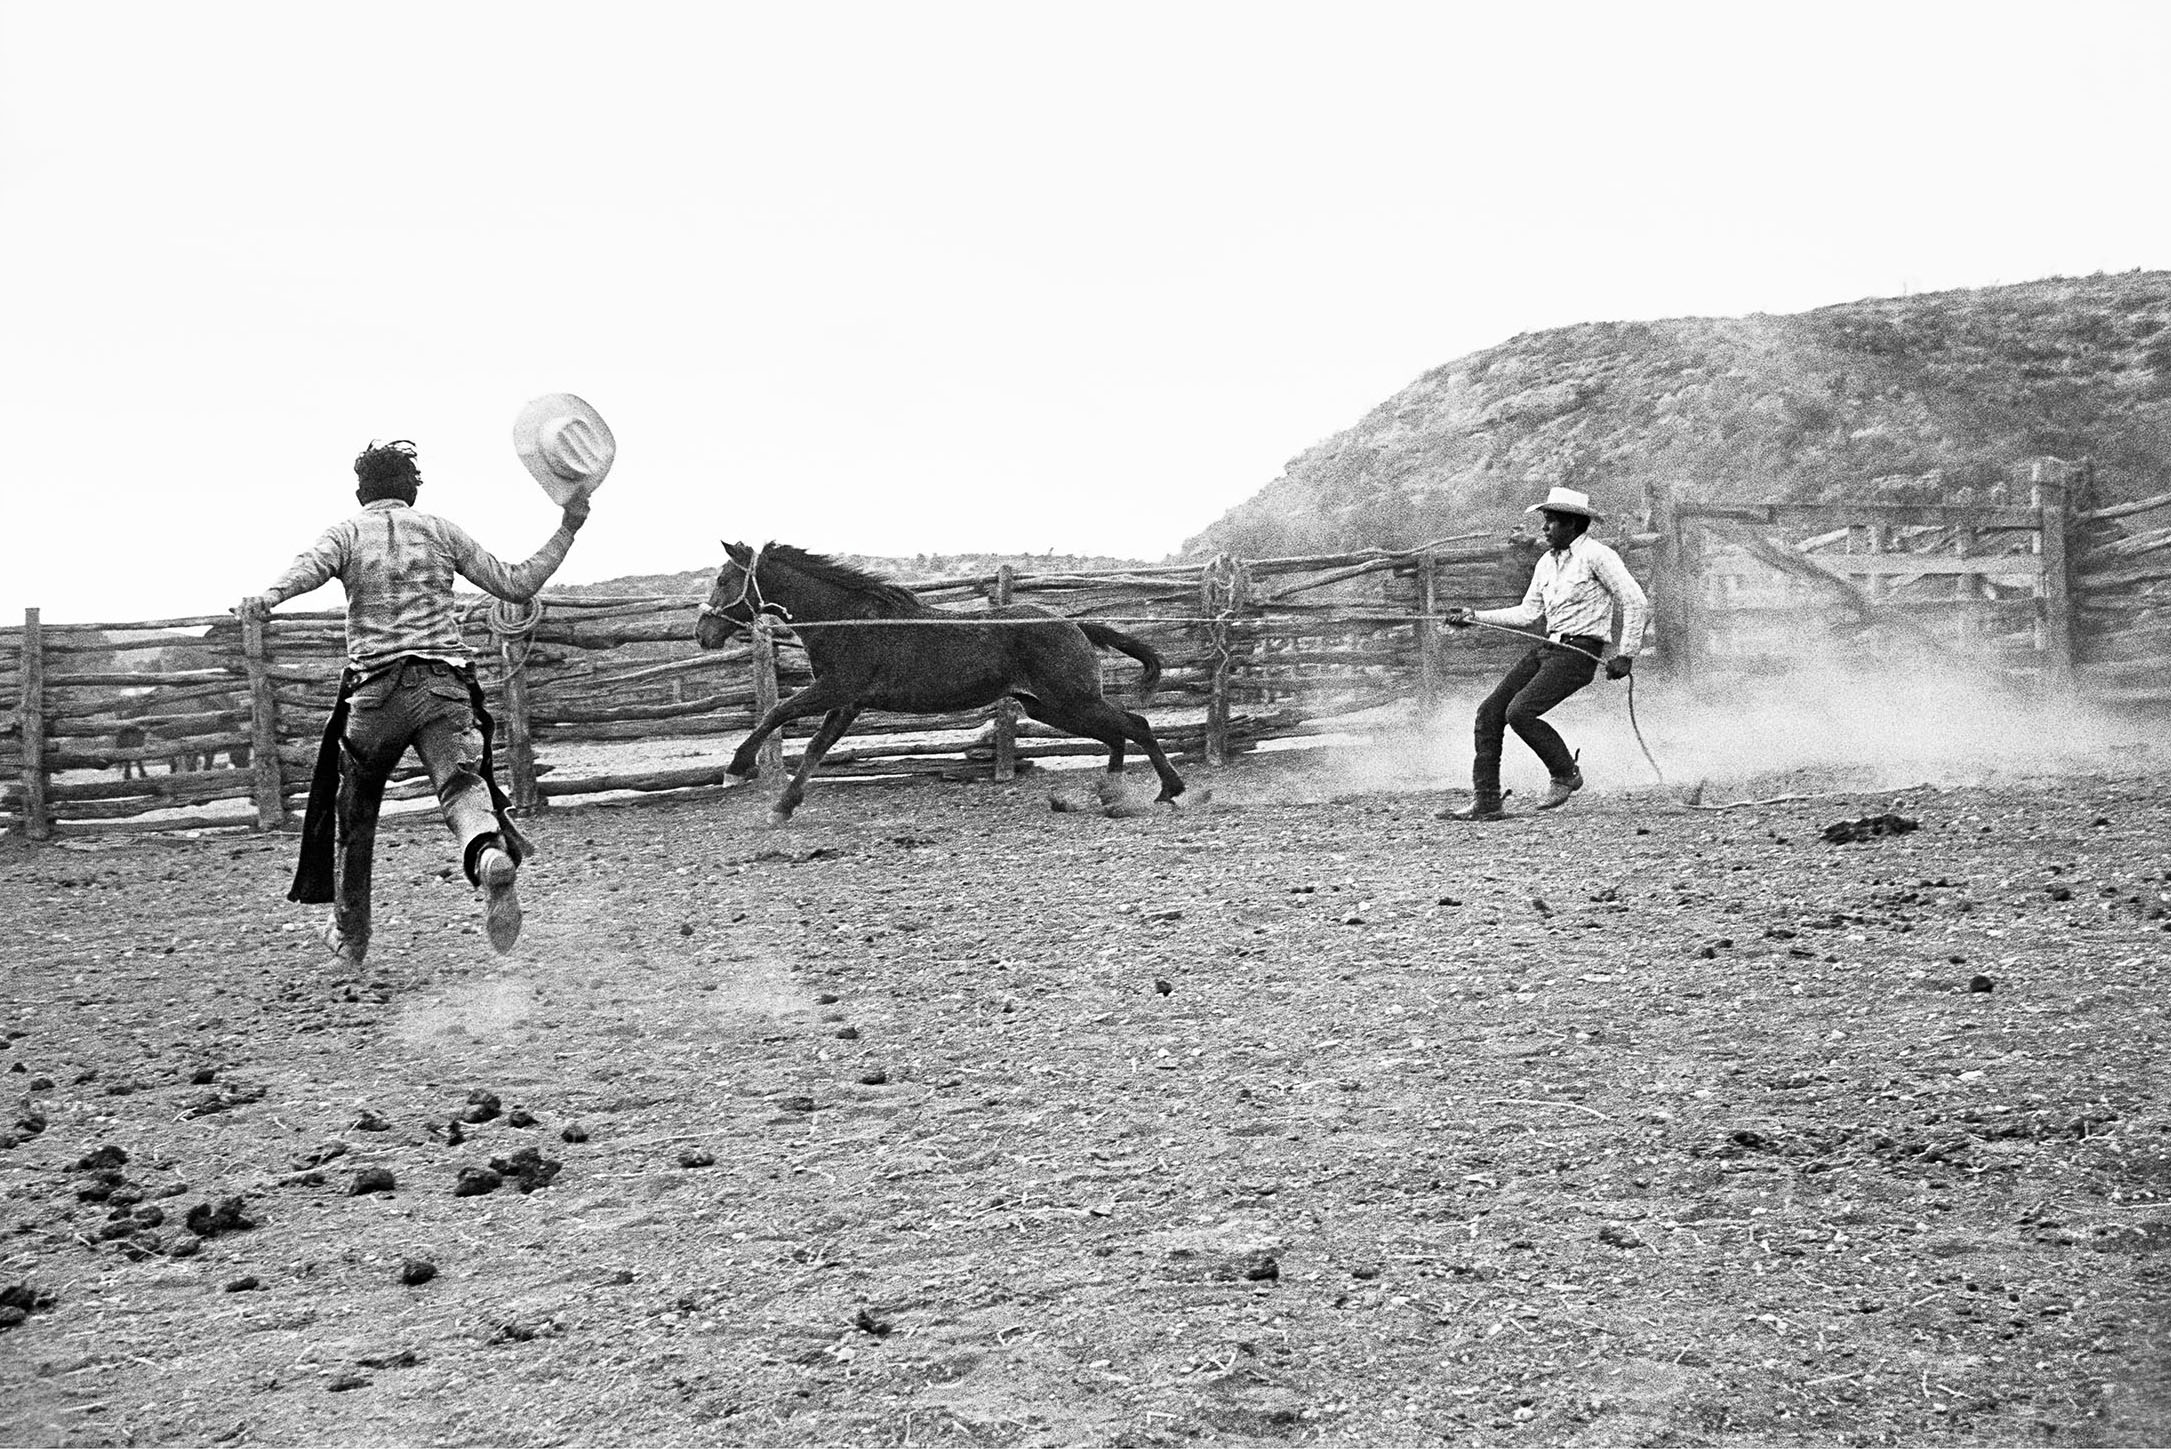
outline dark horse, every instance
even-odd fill
[[[1161,659],[1147,643],[1101,624],[1065,619],[1040,606],[1012,604],[972,617],[934,610],[906,588],[794,546],[771,543],[758,550],[726,542],[727,558],[697,619],[696,640],[703,649],[721,648],[735,625],[747,626],[763,611],[800,627],[839,620],[885,621],[806,629],[800,634],[815,676],[811,685],[768,710],[733,756],[728,772],[743,779],[754,773],[760,743],[789,721],[819,713],[826,717],[806,746],[801,764],[774,807],[773,822],[789,820],[820,760],[865,708],[925,714],[970,709],[1013,696],[1032,719],[1109,746],[1109,774],[1122,772],[1127,740],[1145,751],[1161,782],[1160,801],[1173,801],[1185,788],[1144,718],[1104,699],[1095,645],[1120,651],[1144,664],[1143,687],[1150,690],[1161,673]],[[981,621],[1043,619],[1030,625]]]

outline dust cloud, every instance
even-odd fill
[[[1685,684],[1654,670],[1635,677],[1634,719],[1664,778],[1653,772],[1631,726],[1629,683],[1598,679],[1545,716],[1579,754],[1587,789],[1602,793],[1687,790],[1703,780],[1715,799],[1752,790],[1897,789],[1926,784],[1960,786],[2071,774],[2120,774],[2149,767],[2151,734],[2143,720],[2049,695],[2028,676],[1996,677],[1924,662],[1865,667],[1826,662],[1759,678],[1708,672]],[[1446,696],[1438,713],[1421,727],[1405,719],[1321,754],[1323,790],[1468,790],[1474,716],[1485,689],[1474,682],[1466,692]],[[1546,771],[1511,730],[1504,749],[1502,785],[1525,796],[1543,790]]]

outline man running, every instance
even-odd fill
[[[347,664],[320,751],[304,822],[301,861],[288,899],[334,905],[325,945],[350,965],[365,959],[371,934],[371,878],[375,833],[385,786],[406,749],[413,747],[432,780],[468,880],[485,893],[487,938],[499,953],[517,940],[522,914],[516,890],[518,863],[530,850],[507,816],[508,803],[492,777],[491,720],[464,645],[454,591],[455,575],[511,603],[530,601],[559,566],[590,509],[585,493],[565,503],[560,526],[532,558],[510,567],[479,546],[457,524],[414,509],[420,478],[414,445],[406,440],[370,444],[354,461],[361,512],[333,525],[264,592],[244,606],[257,617],[337,576],[347,591]]]

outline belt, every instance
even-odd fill
[[[1593,653],[1602,651],[1607,641],[1604,636],[1553,633],[1546,636],[1547,643],[1567,645],[1573,647],[1588,647]]]

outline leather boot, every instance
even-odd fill
[[[1584,782],[1579,770],[1572,770],[1568,775],[1551,777],[1546,797],[1536,806],[1540,810],[1551,810],[1566,804],[1574,792],[1582,788]]]
[[[1436,818],[1466,822],[1481,822],[1498,821],[1506,818],[1502,805],[1504,797],[1501,793],[1477,792],[1467,806],[1459,809],[1439,811]]]

